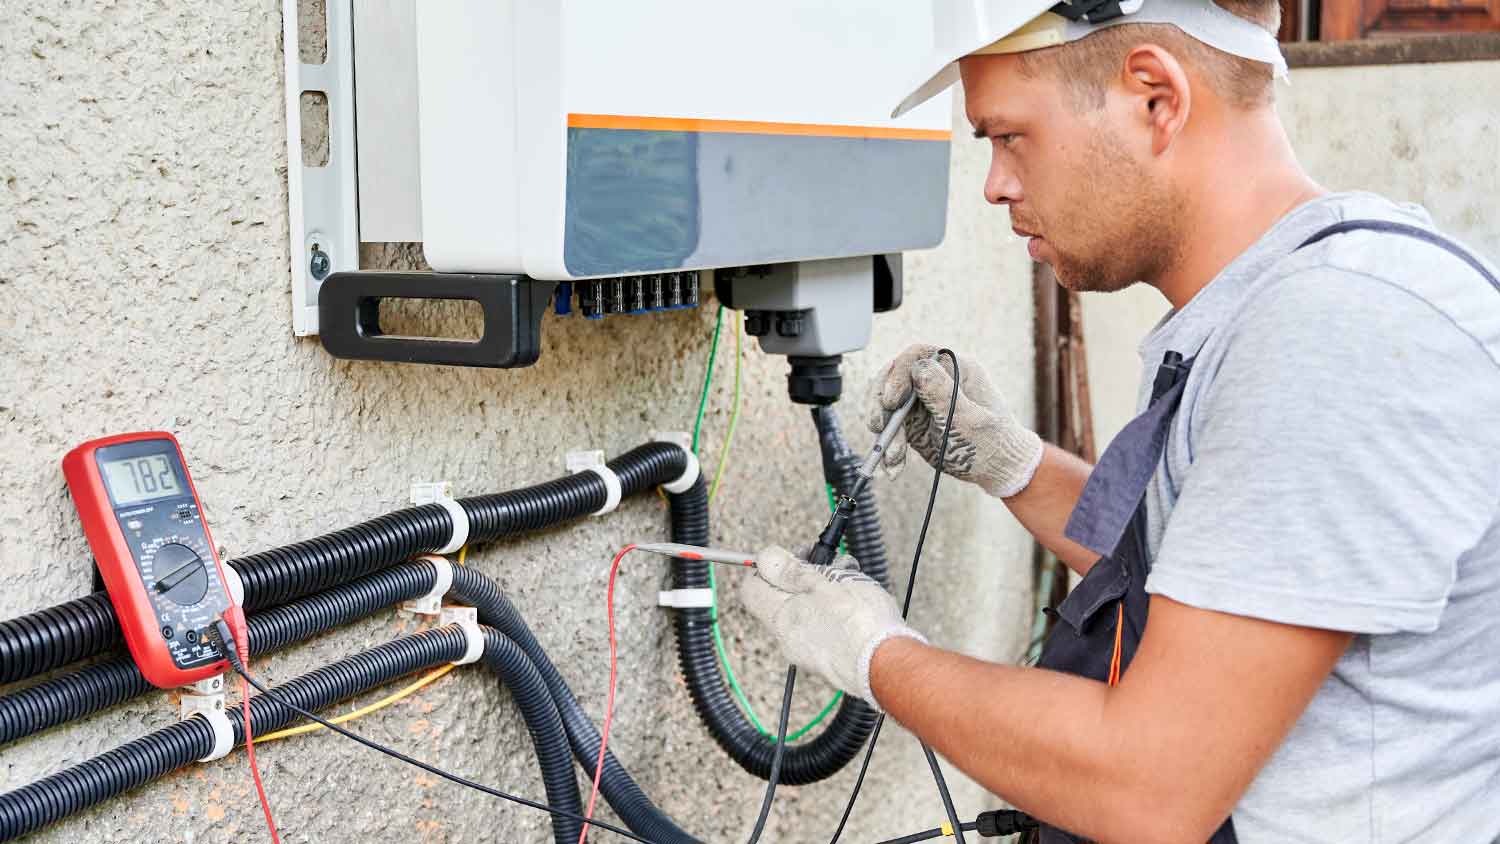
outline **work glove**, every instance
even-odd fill
[[[1029,484],[1043,456],[1043,442],[1038,435],[1021,424],[992,385],[986,372],[972,356],[960,356],[960,387],[943,470],[955,478],[976,484],[993,496],[1003,499],[1017,494]],[[936,465],[953,388],[952,365],[946,356],[934,359],[938,346],[913,344],[885,366],[871,386],[867,424],[873,433],[881,432],[894,411],[899,408],[914,389],[918,400],[906,418],[903,431],[881,458],[888,472],[894,474],[904,465],[909,445],[931,465]]]
[[[747,609],[774,632],[788,661],[821,676],[839,688],[878,707],[869,683],[870,664],[877,646],[893,637],[909,637],[925,643],[926,639],[906,624],[893,597],[875,581],[860,571],[856,559],[843,554],[826,567],[809,564],[781,547],[770,546],[757,553],[755,573],[742,578],[739,595]]]

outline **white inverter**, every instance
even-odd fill
[[[423,0],[415,4],[420,120],[421,225],[426,259],[440,273],[516,273],[540,280],[563,280],[862,256],[936,246],[945,232],[952,99],[940,96],[895,121],[889,116],[933,45],[930,4],[911,0],[759,0],[749,3],[689,0]]]

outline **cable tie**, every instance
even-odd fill
[[[200,758],[199,762],[209,762],[225,757],[234,747],[234,736],[231,724],[225,711],[221,709],[199,711],[198,716],[204,719],[211,727],[214,733],[214,745],[212,750],[206,755]]]
[[[603,450],[581,450],[568,452],[565,456],[565,464],[568,472],[572,475],[593,471],[604,483],[606,488],[606,499],[604,505],[592,514],[596,516],[609,513],[617,509],[624,493],[619,477],[605,463]]]
[[[714,597],[713,590],[708,588],[693,588],[691,589],[680,589],[658,592],[658,606],[680,609],[693,608],[712,608],[714,604]]]
[[[477,608],[453,605],[442,608],[440,615],[440,622],[445,625],[455,625],[465,632],[467,643],[465,654],[461,658],[451,661],[455,665],[464,665],[474,663],[482,657],[485,647],[484,634],[478,622]]]
[[[691,435],[681,432],[653,432],[653,441],[673,444],[683,449],[687,459],[683,474],[675,480],[661,485],[666,492],[673,494],[680,494],[689,490],[701,475],[701,465],[691,446]]]
[[[435,554],[447,554],[456,552],[467,544],[470,531],[470,521],[467,513],[459,502],[451,498],[440,498],[433,502],[443,506],[450,516],[453,526],[453,532],[449,542],[441,548],[434,550]]]
[[[422,596],[403,602],[400,608],[408,612],[425,615],[439,615],[442,611],[442,599],[452,587],[454,576],[453,564],[446,558],[435,554],[427,554],[415,558],[431,563],[435,570],[434,582],[430,590]]]

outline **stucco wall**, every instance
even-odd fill
[[[0,488],[0,617],[9,618],[89,591],[89,556],[58,467],[65,450],[102,434],[164,426],[179,433],[219,542],[232,557],[300,539],[404,506],[410,480],[447,478],[461,495],[511,488],[560,475],[565,449],[596,446],[616,455],[658,430],[690,426],[714,310],[589,322],[548,317],[541,363],[523,371],[483,371],[340,362],[291,335],[279,3],[274,0],[43,2],[5,16],[0,60]],[[878,319],[874,344],[845,363],[849,396],[860,397],[873,370],[908,341],[925,337],[976,352],[1023,413],[1032,406],[1030,268],[1009,234],[1006,215],[980,199],[986,146],[962,139],[956,143],[948,240],[941,249],[908,257],[905,307]],[[319,736],[269,745],[259,757],[285,841],[543,841],[547,818],[416,773],[335,737]],[[667,614],[653,605],[664,567],[644,559],[628,564],[619,589],[623,672],[613,747],[663,809],[711,841],[747,833],[759,803],[760,783],[738,770],[700,729],[677,671]],[[608,556],[626,540],[663,538],[666,515],[655,496],[641,496],[600,519],[480,550],[468,559],[506,587],[591,713],[601,713],[607,676],[603,597]],[[999,504],[949,484],[942,490],[912,617],[936,642],[1007,659],[1020,652],[1029,620],[1029,542]],[[825,511],[810,420],[785,400],[784,362],[746,347],[744,405],[730,467],[714,509],[714,540],[738,547],[808,539]],[[524,728],[506,694],[481,670],[466,669],[358,726],[362,732],[524,796],[543,794]],[[265,839],[242,754],[168,777],[35,836],[34,841],[249,841]],[[175,720],[171,695],[159,693],[4,748],[0,790],[10,790]],[[847,840],[869,840],[934,825],[942,812],[914,741],[887,729]],[[413,629],[410,619],[387,612],[257,663],[276,682]],[[767,841],[808,840],[830,832],[853,780],[853,767],[827,783],[781,790]],[[779,694],[781,666],[769,639],[742,614],[730,593],[722,611],[730,646],[763,714]],[[896,574],[903,579],[929,477],[924,470],[879,487]],[[725,356],[705,426],[704,463],[715,462],[727,421],[731,367]],[[809,678],[799,687],[797,720],[820,707],[828,691]],[[956,792],[964,816],[996,805],[963,783]]]
[[[1298,69],[1278,92],[1279,110],[1298,155],[1310,175],[1329,190],[1366,190],[1426,206],[1439,227],[1492,259],[1500,258],[1500,129],[1500,61],[1440,64]],[[1096,433],[1101,449],[1134,414],[1141,368],[1135,345],[1167,310],[1167,303],[1154,289],[1139,285],[1120,294],[1085,294],[1084,309]]]

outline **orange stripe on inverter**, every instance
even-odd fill
[[[679,118],[569,113],[567,125],[571,128],[613,129],[710,133],[736,133],[773,135],[950,141],[952,131],[889,127],[684,118]]]

